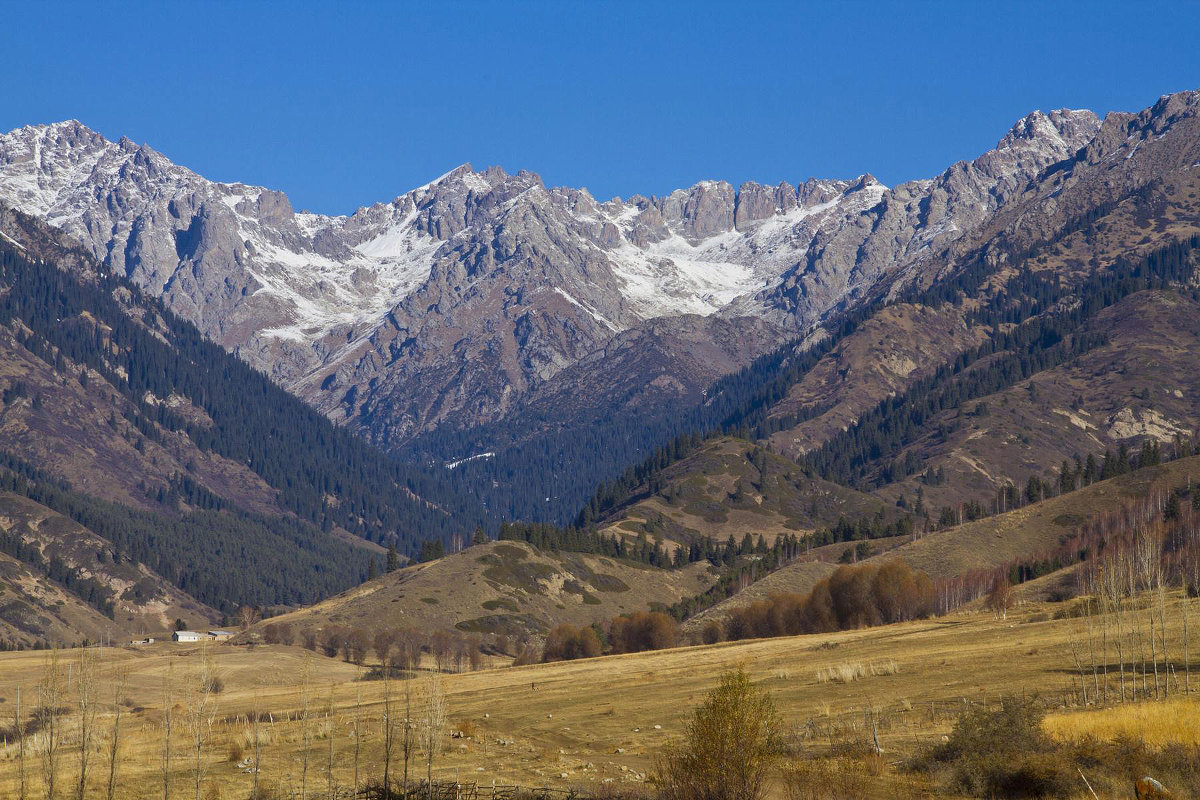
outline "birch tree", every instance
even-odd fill
[[[119,667],[114,674],[112,685],[113,716],[108,746],[108,778],[106,788],[106,800],[114,800],[118,774],[120,737],[124,703],[128,680],[128,674],[126,669]]]
[[[207,765],[204,758],[204,751],[210,740],[217,713],[218,704],[216,676],[214,660],[209,646],[205,644],[201,651],[189,688],[185,721],[190,739],[194,800],[201,800],[201,791],[203,780],[207,772]]]
[[[58,715],[64,691],[59,652],[56,646],[48,652],[43,668],[43,677],[38,687],[39,703],[39,712],[42,717],[42,726],[40,731],[42,776],[46,800],[54,800],[56,796],[61,742],[61,733]]]
[[[434,674],[424,679],[422,703],[422,714],[420,722],[420,740],[426,759],[426,778],[430,800],[433,796],[432,769],[436,757],[440,752],[447,719],[447,705],[443,687],[440,678]]]
[[[82,647],[79,652],[79,660],[76,676],[76,704],[78,719],[78,732],[80,745],[79,770],[76,791],[76,800],[85,800],[89,761],[95,733],[94,729],[97,711],[96,706],[96,651],[91,647]]]

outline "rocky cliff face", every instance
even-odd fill
[[[212,182],[125,138],[114,143],[76,122],[22,128],[0,137],[0,200],[45,220],[81,242],[105,267],[129,276],[218,341],[333,417],[357,426],[381,444],[393,445],[449,419],[459,425],[493,421],[510,414],[530,398],[555,396],[558,376],[578,387],[581,363],[612,364],[620,342],[658,340],[656,322],[671,318],[675,357],[640,359],[654,368],[632,378],[680,395],[695,391],[697,354],[720,350],[722,369],[733,368],[975,229],[1046,168],[1071,156],[1093,139],[1101,123],[1088,111],[1029,114],[983,157],[954,165],[937,178],[888,189],[871,177],[770,186],[706,181],[664,196],[598,201],[584,190],[545,187],[538,175],[461,167],[399,197],[340,218],[294,211],[285,195],[264,188]],[[742,345],[729,346],[730,329],[753,332]],[[727,320],[722,325],[698,324],[704,318]],[[601,396],[614,387],[595,385],[592,392]],[[618,370],[598,369],[597,380]]]

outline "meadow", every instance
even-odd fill
[[[1169,729],[1161,720],[1194,718],[1195,701],[1180,692],[1188,667],[1181,660],[1180,596],[1167,599],[1166,634],[1174,670],[1170,700],[1084,710],[1076,661],[1082,624],[1069,603],[1020,605],[1003,619],[981,610],[871,629],[694,647],[618,656],[396,680],[363,679],[369,670],[296,647],[170,644],[94,649],[86,797],[107,797],[111,732],[116,704],[122,708],[114,798],[163,798],[164,724],[169,718],[173,733],[167,776],[167,797],[247,798],[255,784],[251,764],[256,727],[260,750],[259,788],[286,797],[327,797],[382,774],[387,729],[383,718],[404,719],[406,690],[419,728],[432,679],[444,694],[447,720],[437,739],[433,777],[483,784],[574,787],[590,792],[646,787],[663,746],[681,736],[688,715],[725,670],[742,666],[773,698],[784,721],[792,757],[833,756],[863,773],[863,796],[920,795],[931,787],[900,769],[905,761],[942,739],[965,707],[1014,695],[1035,698],[1052,712],[1045,726],[1057,738],[1153,731],[1151,745],[1197,741],[1194,722]],[[25,716],[46,696],[48,652],[0,653],[0,726],[5,728],[0,774],[0,797],[19,797],[20,763],[12,719],[19,687]],[[79,649],[59,651],[57,797],[75,797],[80,773]],[[45,796],[45,733],[26,737],[25,762],[27,797]],[[409,767],[414,779],[425,775],[425,749],[415,746]],[[389,766],[394,777],[403,769],[401,744],[395,744]],[[877,743],[880,753],[865,761],[858,756]],[[198,693],[198,681],[218,690]],[[195,759],[196,729],[202,744]]]

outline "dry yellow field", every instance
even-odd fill
[[[870,718],[875,718],[886,762],[895,762],[945,733],[964,703],[1034,692],[1053,702],[1073,703],[1071,642],[1082,626],[1078,619],[1040,621],[1053,606],[1024,606],[1002,620],[980,612],[859,631],[745,642],[441,676],[450,712],[443,753],[436,761],[435,775],[464,781],[556,787],[643,783],[663,745],[681,733],[685,719],[724,670],[740,665],[771,692],[798,746],[823,753],[832,742],[867,739]],[[230,750],[251,741],[246,716],[257,709],[269,715],[263,724],[262,782],[298,793],[303,780],[308,797],[327,797],[331,748],[334,783],[344,788],[353,782],[355,720],[360,730],[360,779],[381,772],[383,681],[357,681],[363,669],[292,647],[220,644],[208,650],[224,687],[218,696],[217,721],[203,756],[205,798],[246,798],[252,777],[229,759]],[[164,676],[172,675],[176,700],[172,796],[192,797],[193,779],[186,725],[187,684],[204,658],[200,646],[163,644],[142,648],[107,649],[102,656],[99,717],[89,796],[103,797],[114,674],[127,672],[129,706],[122,731],[119,798],[162,797],[160,777]],[[29,709],[44,671],[45,653],[0,653],[0,724],[9,730],[17,685]],[[17,749],[9,735],[0,762],[0,797],[16,797]],[[78,778],[78,748],[71,744],[75,724],[70,715],[58,781],[65,790]],[[294,718],[306,702],[310,710],[308,776],[302,779],[304,726]],[[414,715],[418,717],[423,680],[390,682],[399,703],[407,686],[413,690]],[[26,755],[32,797],[41,797],[40,753]],[[1069,737],[1085,725],[1075,716],[1054,716],[1053,731]],[[1109,724],[1137,728],[1146,718],[1131,705]],[[78,658],[78,651],[62,652],[64,666]],[[840,673],[862,676],[840,683]],[[1179,617],[1168,607],[1169,625]]]
[[[1174,743],[1200,746],[1200,699],[1193,695],[1169,699],[1164,701],[1131,703],[1103,709],[1057,713],[1048,716],[1045,721],[1045,729],[1057,738],[1065,740],[1079,740],[1087,735],[1103,741],[1112,741],[1122,736],[1142,737],[1150,747],[1158,747]]]

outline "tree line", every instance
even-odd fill
[[[228,614],[241,605],[303,604],[312,602],[362,581],[367,572],[368,555],[360,548],[329,535],[295,517],[255,514],[234,508],[192,511],[174,515],[131,508],[74,491],[68,482],[58,480],[12,454],[0,451],[0,489],[28,498],[80,524],[112,544],[115,558],[140,562],[202,602]],[[78,596],[104,610],[115,599],[87,584],[89,580],[64,569],[50,576]],[[36,566],[33,555],[24,551],[20,558]]]
[[[640,611],[616,617],[606,622],[576,627],[566,623],[558,625],[548,634],[540,659],[545,662],[595,657],[606,654],[634,653],[674,647],[679,637],[678,625],[669,615],[657,611]]]
[[[900,560],[878,564],[842,565],[829,576],[820,580],[807,595],[790,593],[774,595],[732,612],[721,629],[709,624],[704,633],[705,639],[715,641],[720,637],[731,640],[829,632],[893,623],[926,617],[935,612],[936,593],[933,581],[923,572],[913,570]]]
[[[137,429],[150,438],[164,431],[184,432],[196,446],[248,467],[278,491],[281,505],[309,523],[326,529],[336,525],[375,542],[394,541],[399,549],[412,555],[422,539],[468,531],[487,519],[481,507],[456,493],[442,472],[401,464],[339,427],[212,342],[124,278],[109,274],[88,284],[53,265],[29,260],[8,244],[0,245],[0,325],[13,327],[24,346],[66,375],[71,365],[98,373],[128,400]],[[148,394],[158,398],[181,395],[207,414],[212,424],[185,418],[164,404],[147,400]],[[128,310],[115,297],[123,292],[133,299]],[[102,321],[103,326],[87,322],[87,315]]]

